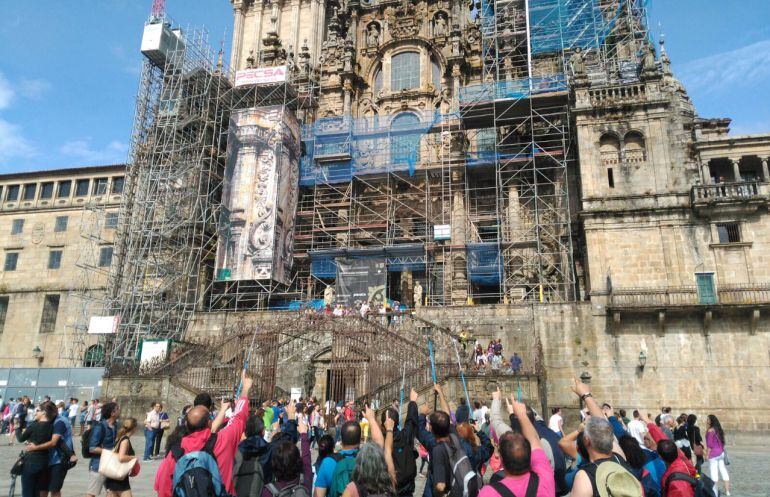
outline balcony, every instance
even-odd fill
[[[665,320],[668,313],[684,313],[703,312],[704,330],[708,330],[711,322],[713,310],[743,312],[750,312],[752,333],[756,330],[761,308],[770,308],[770,282],[760,284],[722,284],[713,292],[699,293],[697,286],[626,288],[614,288],[608,296],[607,312],[613,316],[615,327],[619,326],[621,313],[634,314],[657,313],[661,332],[665,327]]]
[[[761,181],[745,181],[741,182],[722,183],[705,185],[696,185],[692,187],[690,196],[693,209],[701,216],[710,217],[716,210],[723,211],[727,209],[738,211],[745,214],[749,214],[755,211],[761,206],[766,205],[770,199],[770,183]]]

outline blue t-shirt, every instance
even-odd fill
[[[315,487],[318,488],[329,489],[331,485],[333,474],[337,464],[337,461],[331,456],[323,459],[320,468],[318,469]],[[349,450],[343,450],[338,453],[342,455],[356,455],[359,449],[351,449]]]
[[[116,434],[116,427],[110,427],[107,421],[103,420],[93,425],[94,432],[91,435],[89,444],[89,448],[92,449],[99,447],[110,450],[114,449]],[[99,468],[100,456],[95,454],[90,460],[89,465],[89,470],[97,472]]]
[[[58,415],[54,421],[53,430],[53,435],[59,435],[67,446],[72,450],[74,450],[72,438],[72,428],[69,420],[66,416],[66,411],[65,413]],[[49,450],[49,466],[61,463],[61,455],[59,450],[55,447]]]

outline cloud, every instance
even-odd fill
[[[711,55],[686,63],[680,67],[677,72],[680,78],[688,89],[693,92],[703,94],[717,93],[730,89],[754,86],[758,83],[770,80],[770,39],[757,42],[734,50]]]
[[[17,86],[18,93],[26,98],[33,100],[39,100],[42,96],[45,93],[51,89],[51,85],[48,81],[41,79],[25,79],[20,80]]]
[[[32,145],[21,133],[20,127],[0,118],[0,162],[5,162],[12,159],[20,159],[33,157],[38,154]]]
[[[102,148],[93,148],[90,138],[86,138],[70,141],[60,147],[59,152],[63,155],[71,157],[85,163],[95,163],[108,164],[121,163],[125,162],[127,157],[128,145],[122,142],[114,140]]]
[[[9,107],[15,95],[15,93],[11,84],[4,76],[2,72],[0,72],[0,109],[4,109]]]

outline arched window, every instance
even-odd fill
[[[416,88],[420,86],[420,55],[416,52],[404,52],[393,56],[391,59],[391,91],[400,91],[406,89]]]
[[[624,138],[624,161],[628,163],[643,163],[646,159],[645,140],[641,133],[634,131],[629,131]]]
[[[382,72],[381,67],[378,67],[375,72],[373,80],[373,92],[375,96],[382,90],[383,83],[382,82]]]
[[[419,159],[419,149],[421,132],[419,128],[419,117],[412,113],[406,112],[398,115],[391,121],[391,164],[408,164],[412,169]]]
[[[92,345],[87,348],[84,358],[84,367],[95,367],[102,366],[104,361],[104,348],[100,345]]]
[[[433,85],[436,90],[441,90],[442,86],[441,81],[441,69],[438,63],[431,57],[431,67],[432,81]]]
[[[619,164],[620,160],[620,141],[616,135],[608,133],[603,135],[600,140],[600,155],[603,166],[611,166]]]

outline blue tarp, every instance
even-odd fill
[[[501,283],[503,269],[502,264],[502,260],[498,244],[494,243],[480,243],[478,244],[468,244],[466,248],[468,278],[473,283],[484,285],[495,285]]]

